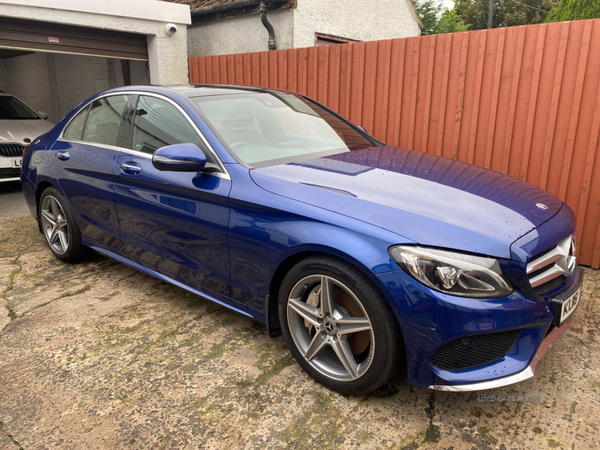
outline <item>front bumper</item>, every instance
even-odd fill
[[[560,327],[556,327],[544,338],[531,363],[526,369],[521,372],[505,377],[477,383],[453,385],[431,385],[428,389],[438,390],[459,392],[485,390],[501,387],[521,382],[534,376],[535,369],[538,363],[541,359],[567,330],[569,327],[571,318],[569,319]]]
[[[402,270],[376,275],[378,284],[385,290],[400,324],[406,347],[408,383],[439,390],[468,391],[494,388],[522,381],[532,376],[538,361],[568,327],[568,322],[556,328],[556,315],[551,298],[533,300],[516,291],[506,298],[483,300],[450,296],[431,290],[416,282]],[[444,370],[432,363],[432,359],[438,350],[457,340],[509,332],[514,331],[519,335],[503,357],[489,363],[457,370]],[[558,295],[565,297],[578,290],[583,280],[583,270],[577,269],[567,281],[564,288]]]
[[[0,157],[0,182],[16,181],[20,179],[21,169],[21,157]]]

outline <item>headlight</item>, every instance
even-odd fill
[[[446,294],[468,297],[489,298],[497,298],[506,296],[513,292],[513,288],[503,275],[499,264],[496,259],[451,252],[428,248],[407,246],[394,246],[389,249],[390,256],[409,274],[428,287]]]

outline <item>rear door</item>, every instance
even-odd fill
[[[51,163],[60,187],[70,204],[84,238],[113,248],[118,247],[119,226],[114,199],[114,182],[113,167],[127,140],[127,103],[130,96],[121,94],[102,97],[92,102],[75,116],[65,130],[62,137],[57,141],[50,151]]]
[[[125,245],[124,252],[130,257],[167,275],[179,277],[184,281],[223,294],[228,294],[229,264],[227,241],[227,228],[229,216],[229,195],[231,184],[229,177],[221,172],[207,173],[163,172],[154,168],[151,161],[152,153],[158,148],[177,143],[192,143],[203,147],[198,131],[184,111],[174,102],[167,98],[148,94],[140,95],[134,111],[130,151],[119,155],[113,170],[116,179],[115,190],[116,207],[121,226],[120,236]],[[211,153],[204,147],[205,153]]]

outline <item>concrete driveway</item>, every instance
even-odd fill
[[[20,181],[12,181],[10,182],[4,182],[0,183],[0,220],[5,218],[18,217],[25,215],[29,213],[27,205],[23,196]]]
[[[400,376],[368,396],[344,397],[315,384],[292,360],[282,338],[268,339],[264,326],[100,256],[76,265],[61,263],[50,254],[31,216],[0,219],[0,449],[119,449],[276,448],[487,449],[600,448],[600,343],[598,334],[600,315],[600,272],[587,269],[583,298],[568,332],[538,365],[535,379],[487,393],[502,394],[542,394],[541,403],[480,403],[476,394],[435,392],[406,385]]]

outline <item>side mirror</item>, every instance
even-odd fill
[[[163,147],[155,151],[152,157],[152,163],[155,168],[162,171],[189,172],[198,172],[204,169],[207,161],[204,153],[199,147],[194,144],[186,143],[181,144],[176,144]]]
[[[42,119],[47,120],[49,116],[45,111],[40,111],[42,110],[38,111],[38,112],[39,115]]]

